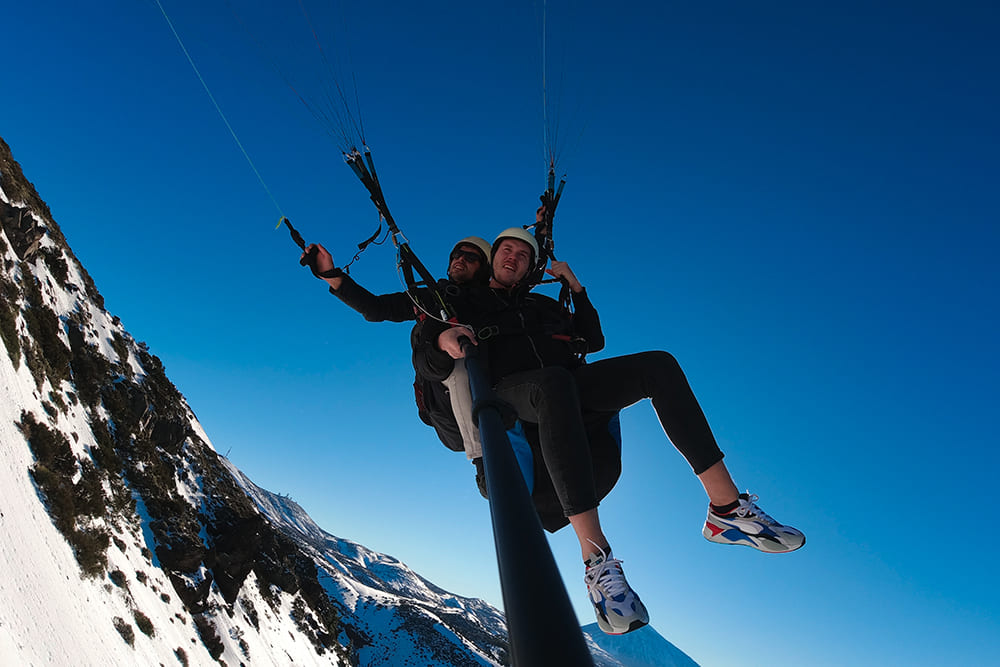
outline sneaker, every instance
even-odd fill
[[[587,585],[590,600],[596,612],[598,626],[606,634],[618,635],[627,633],[648,624],[648,612],[638,596],[627,583],[621,565],[622,561],[611,557],[610,551],[606,553],[599,549],[600,553],[591,553],[585,562],[587,567],[584,580]]]
[[[755,504],[759,496],[744,493],[740,495],[738,508],[730,513],[723,515],[716,514],[710,507],[703,531],[704,537],[710,541],[723,544],[733,544],[750,546],[766,553],[782,553],[794,551],[805,544],[805,535],[798,530],[778,523]]]

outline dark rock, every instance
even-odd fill
[[[29,209],[13,206],[0,201],[0,223],[18,258],[22,260],[28,260],[37,253],[40,243],[46,232],[46,228],[38,224]]]

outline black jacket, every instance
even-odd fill
[[[339,289],[330,288],[330,293],[338,297],[343,303],[361,314],[367,321],[374,322],[390,321],[399,322],[421,319],[422,307],[435,317],[440,317],[440,304],[433,296],[431,290],[425,287],[417,287],[412,295],[407,292],[398,292],[379,295],[375,295],[345,275]],[[468,300],[484,286],[459,285],[447,279],[439,279],[436,285],[437,291],[448,306],[457,311],[466,309]]]
[[[574,313],[568,313],[552,298],[523,289],[516,289],[510,292],[501,288],[472,288],[457,310],[459,322],[470,325],[480,343],[481,351],[494,383],[512,373],[550,366],[560,366],[572,369],[580,365],[582,354],[599,351],[604,348],[604,337],[597,312],[584,291],[572,294]],[[451,371],[455,362],[437,347],[437,338],[449,325],[427,321],[414,342],[413,362],[418,374],[430,379],[444,379]]]
[[[367,321],[374,322],[388,321],[402,322],[416,319],[416,312],[413,301],[407,292],[399,292],[380,295],[375,295],[359,285],[349,276],[344,275],[340,288],[335,290],[331,287],[330,292],[348,306],[361,314]]]
[[[605,342],[598,315],[585,291],[572,295],[575,313],[570,314],[554,299],[522,289],[512,291],[480,287],[470,289],[456,307],[459,322],[472,326],[480,343],[480,358],[484,359],[494,384],[511,373],[551,366],[560,366],[572,369],[582,364],[582,354],[602,350]],[[587,412],[583,416],[589,443],[597,497],[602,500],[615,485],[621,472],[621,435],[617,412],[607,413]],[[542,457],[537,424],[522,422],[524,436],[532,451],[532,500],[544,528],[552,533],[568,524]],[[428,320],[414,329],[413,360],[417,375],[433,380],[428,384],[441,388],[440,380],[446,378],[454,368],[454,360],[436,346],[438,337],[450,324]],[[477,480],[482,496],[487,496],[481,458],[476,460]],[[439,428],[442,441],[449,443]]]

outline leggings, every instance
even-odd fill
[[[699,475],[723,458],[703,412],[675,358],[667,352],[651,351],[597,361],[571,370],[560,367],[550,367],[514,373],[502,378],[495,387],[498,396],[512,405],[522,420],[538,423],[542,457],[566,516],[571,516],[596,508],[598,504],[586,431],[582,417],[582,411],[614,412],[646,398],[650,399],[665,434],[690,464],[695,474]]]

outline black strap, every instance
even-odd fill
[[[560,179],[557,187],[555,183],[555,172],[554,165],[550,165],[547,177],[547,185],[546,189],[539,198],[541,203],[545,208],[545,213],[542,221],[534,224],[534,234],[539,250],[536,265],[529,275],[529,285],[536,285],[543,282],[545,266],[550,261],[557,261],[554,253],[553,230],[554,217],[565,183],[565,177]],[[563,287],[559,300],[568,308],[569,300],[565,298],[568,286],[562,279]]]
[[[397,242],[397,236],[402,236],[400,231],[388,209],[376,171],[370,149],[365,146],[363,154],[355,148],[349,154],[345,154],[345,160],[366,188],[381,217],[385,220],[398,251],[401,270],[408,290],[413,299],[420,300],[416,287],[426,287],[427,291],[432,297],[433,304],[419,303],[420,307],[429,311],[437,310],[447,319],[454,319],[454,313],[438,288],[436,279],[420,261],[404,239],[402,243]],[[381,224],[377,233],[358,246],[362,250],[377,237],[381,229]],[[414,275],[415,270],[419,280]]]

